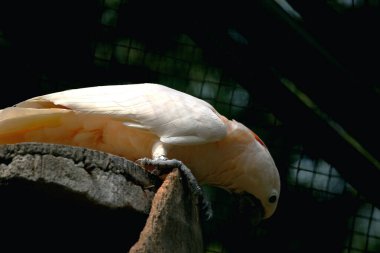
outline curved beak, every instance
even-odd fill
[[[261,203],[261,201],[252,195],[248,193],[241,193],[237,195],[239,206],[239,210],[240,214],[249,217],[253,225],[257,225],[264,219],[265,215],[264,207]]]

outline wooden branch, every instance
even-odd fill
[[[184,189],[184,185],[182,184],[179,170],[175,170],[168,175],[163,184],[159,189],[153,201],[152,209],[145,226],[140,235],[139,241],[131,248],[130,253],[151,253],[182,252],[203,252],[202,235],[199,218],[199,214],[197,200],[194,196],[190,195],[188,190]]]
[[[84,148],[61,145],[36,143],[24,143],[11,145],[0,145],[0,221],[2,225],[0,236],[2,240],[1,247],[9,246],[12,251],[21,249],[49,251],[62,250],[70,251],[83,250],[89,251],[126,252],[134,245],[132,252],[197,252],[202,246],[201,235],[196,200],[183,189],[178,172],[171,174],[161,187],[162,181],[157,177],[147,172],[132,162],[116,156]],[[185,241],[194,246],[178,251],[178,246]]]

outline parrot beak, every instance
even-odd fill
[[[263,205],[262,205],[260,200],[255,197],[251,194],[245,192],[243,193],[237,194],[238,203],[239,211],[241,217],[246,217],[250,220],[252,225],[258,225],[263,219],[265,215],[265,213]]]

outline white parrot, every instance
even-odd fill
[[[270,217],[276,209],[280,192],[280,177],[274,162],[267,148],[257,135],[240,123],[222,116],[208,103],[195,97],[161,85],[146,83],[144,84],[99,86],[64,91],[36,97],[0,111],[0,144],[7,144],[25,142],[42,142],[63,144],[86,147],[118,155],[133,161],[146,157],[155,159],[166,158],[179,160],[186,164],[199,182],[224,188],[236,193],[248,193],[259,199],[265,212],[264,218]]]

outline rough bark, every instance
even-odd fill
[[[0,145],[0,221],[2,225],[0,231],[0,247],[15,251],[21,249],[48,251],[64,250],[69,251],[83,250],[90,251],[125,252],[134,245],[130,252],[202,252],[202,242],[196,200],[182,186],[178,172],[171,173],[163,184],[160,179],[142,169],[132,162],[122,158],[101,152],[83,148],[62,145],[33,143],[23,143],[11,145]]]
[[[145,226],[140,235],[139,241],[131,248],[130,253],[147,253],[186,252],[203,252],[202,235],[200,225],[197,201],[195,197],[188,193],[182,184],[180,174],[178,170],[173,170],[166,178],[164,182],[157,192],[152,205],[152,209]]]

